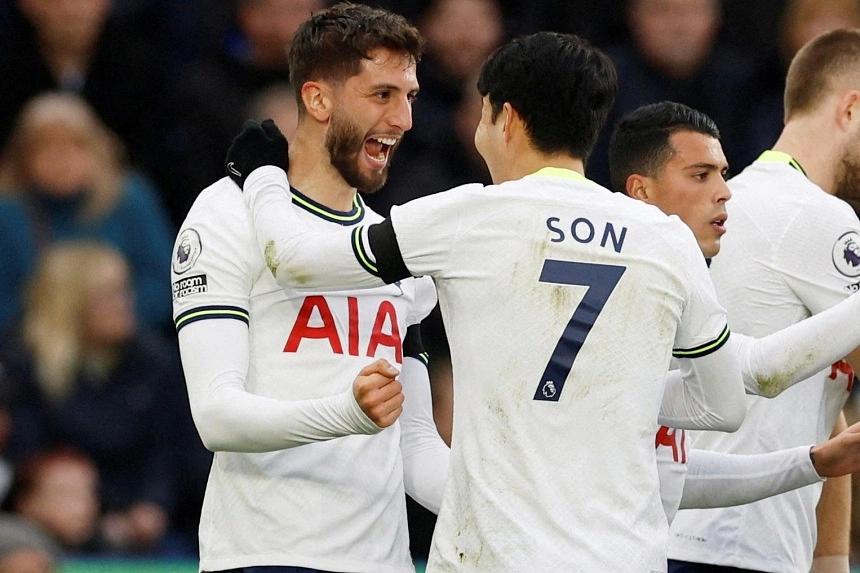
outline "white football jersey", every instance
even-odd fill
[[[728,312],[732,329],[754,337],[763,337],[834,305],[858,289],[860,278],[860,225],[849,205],[823,191],[806,177],[795,161],[785,154],[768,152],[728,183],[734,196],[728,204],[727,234],[722,240],[721,253],[712,261],[711,274],[719,296]],[[669,556],[674,559],[774,572],[809,572],[816,539],[815,510],[822,486],[816,484],[751,504],[724,509],[682,510],[673,522]],[[848,394],[844,377],[829,378],[830,368],[792,387],[773,399],[749,396],[747,417],[737,433],[692,432],[696,448],[743,454],[775,451],[827,440]]]
[[[249,324],[251,357],[244,388],[251,393],[283,400],[301,400],[329,396],[349,390],[358,371],[377,358],[384,358],[399,368],[403,361],[402,340],[408,326],[422,320],[436,302],[430,279],[411,279],[377,289],[308,294],[286,291],[276,283],[255,240],[250,218],[238,188],[226,177],[200,193],[181,228],[174,249],[172,267],[175,323],[178,329],[198,320],[240,320]],[[258,565],[294,565],[334,571],[413,573],[414,569],[409,553],[398,423],[375,435],[354,435],[268,453],[215,453],[200,521],[200,553],[202,570],[216,570]],[[321,229],[381,220],[357,198],[350,212],[335,212],[294,191],[294,205],[302,218]]]
[[[687,456],[690,448],[689,439],[685,430],[659,426],[655,438],[655,445],[661,500],[669,525],[674,519],[680,506],[687,473]]]
[[[725,313],[716,300],[702,255],[689,229],[676,217],[667,217],[656,208],[609,191],[568,170],[547,168],[523,179],[489,187],[470,185],[391,209],[391,219],[406,266],[415,274],[434,272],[451,348],[455,386],[453,442],[449,478],[434,537],[427,571],[631,571],[665,571],[667,521],[660,502],[653,436],[671,354],[692,357],[714,351],[728,336]]]

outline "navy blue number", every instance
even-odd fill
[[[547,401],[558,401],[574,362],[596,320],[626,269],[622,266],[546,259],[539,280],[546,283],[587,286],[587,291],[573,314],[556,346],[544,371],[534,396],[534,400]]]

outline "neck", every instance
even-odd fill
[[[839,140],[833,136],[832,130],[828,129],[814,116],[804,116],[788,122],[779,138],[773,147],[774,151],[779,151],[790,154],[803,168],[809,179],[830,194],[835,193],[835,181],[838,162],[834,159],[840,156]]]
[[[296,133],[294,140],[290,142],[290,155],[289,179],[291,185],[315,201],[337,211],[350,211],[357,190],[348,184],[330,162],[330,158],[324,144],[324,137],[308,133],[300,128]]]
[[[498,184],[505,181],[516,180],[536,172],[545,167],[552,167],[572,170],[584,175],[585,170],[582,158],[576,158],[566,154],[547,154],[531,149],[525,151],[514,153],[512,159],[506,163],[504,171],[494,182]]]
[[[92,58],[93,50],[91,46],[56,46],[44,40],[40,45],[43,56],[53,76],[62,82],[63,79],[73,74],[85,74]]]

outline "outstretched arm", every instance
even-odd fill
[[[824,311],[760,339],[733,332],[726,346],[738,356],[746,394],[774,397],[797,383],[806,379],[849,354],[860,344],[860,322],[854,319],[860,312],[860,296],[854,295]],[[699,427],[694,414],[708,409],[713,401],[722,399],[718,392],[725,387],[718,385],[686,386],[680,370],[672,370],[667,374],[665,391],[659,419],[661,425],[684,429],[695,429]]]
[[[851,354],[860,344],[860,321],[855,320],[860,313],[860,296],[852,295],[834,306],[768,336],[758,339],[735,334],[738,338],[744,383],[747,393],[769,397],[777,396],[786,389]]]
[[[838,425],[832,437],[824,443],[814,446],[804,446],[760,454],[741,455],[693,449],[687,453],[688,470],[681,501],[680,509],[725,507],[746,504],[831,478],[827,483],[840,483],[842,477],[860,470],[860,422],[839,433]],[[838,554],[843,545],[840,539],[848,539],[840,533],[848,530],[843,509],[851,507],[845,499],[844,486],[839,486],[835,495],[823,496],[819,504],[819,550],[830,556],[829,550]]]

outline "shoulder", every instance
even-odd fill
[[[452,205],[459,205],[467,202],[486,198],[483,192],[490,187],[485,187],[483,184],[477,183],[458,186],[442,192],[436,193],[412,200],[400,208],[408,207],[431,208]]]
[[[241,191],[229,177],[224,177],[200,192],[190,209],[183,227],[190,222],[216,222],[220,224],[232,223],[246,225],[251,221]]]

